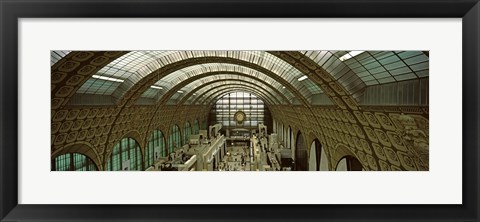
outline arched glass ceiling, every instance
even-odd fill
[[[274,104],[279,103],[271,100],[270,96],[266,95],[265,96],[265,92],[260,91],[256,88],[251,88],[253,87],[242,85],[244,86],[221,86],[217,87],[216,91],[207,95],[203,94],[204,95],[198,95],[198,97],[196,98],[192,98],[192,100],[191,104],[196,105],[205,104],[209,104],[213,102],[220,94],[224,94],[228,92],[241,91],[249,92],[256,95],[257,97],[262,98],[262,99],[265,103],[266,104]]]
[[[268,90],[272,92],[277,91],[283,96],[285,96],[286,100],[291,101],[293,100],[294,96],[292,93],[287,90],[268,84],[267,85],[261,82],[256,80],[252,78],[247,78],[243,76],[227,74],[223,74],[219,75],[214,75],[194,81],[185,86],[180,89],[180,91],[185,92],[191,92],[197,89],[205,88],[208,90],[213,88],[210,83],[215,82],[224,82],[228,80],[233,81],[233,80],[249,82],[253,84],[257,84],[258,86]],[[187,93],[181,94],[177,93],[169,99],[178,100],[180,101],[183,97],[187,95]]]
[[[276,88],[282,89],[288,91],[287,89],[283,89],[283,85],[274,79],[262,73],[250,68],[238,65],[233,64],[219,63],[206,63],[201,65],[195,65],[181,69],[170,74],[155,83],[154,87],[158,89],[159,87],[167,90],[181,83],[189,78],[207,73],[215,72],[234,72],[243,73],[263,80],[271,85]],[[231,78],[247,79],[247,77],[240,76],[231,74]],[[148,94],[144,94],[143,97],[148,97]],[[306,92],[306,88],[302,87],[305,88],[302,92]],[[149,97],[153,97],[151,95]]]
[[[173,73],[158,81],[150,88],[143,93],[140,97],[153,98],[158,98],[158,94],[162,94],[192,77],[194,77],[208,73],[213,74],[194,81],[183,87],[182,91],[191,91],[202,84],[204,84],[214,80],[222,79],[239,79],[243,80],[255,78],[265,82],[267,84],[280,91],[287,96],[290,100],[295,96],[290,92],[288,87],[285,87],[274,79],[253,69],[236,65],[217,63],[210,63],[203,65],[197,65],[188,67],[190,71],[182,74]],[[302,84],[295,83],[296,85],[300,85],[300,93],[304,96],[310,96],[307,87],[301,85]],[[242,74],[223,74],[220,76],[212,73],[223,73],[221,72],[237,72]],[[184,72],[180,70],[176,72]]]
[[[268,106],[269,104],[273,104],[272,103],[269,99],[264,97],[260,92],[248,88],[242,87],[244,88],[228,88],[218,92],[207,99],[203,101],[195,103],[198,104],[203,104],[207,106],[209,106],[213,104],[222,96],[228,93],[235,92],[239,92],[239,91],[243,92],[247,92],[257,96],[259,98],[264,102],[264,104]]]
[[[212,72],[235,72],[244,73],[258,78],[263,80],[267,82],[273,86],[279,89],[283,89],[283,85],[274,79],[265,74],[253,69],[239,65],[223,63],[207,63],[199,65],[195,65],[181,69],[170,74],[158,81],[154,85],[168,88],[174,86],[187,79],[201,74]],[[299,81],[297,80],[289,82],[291,84],[306,98],[310,98],[312,94],[317,94],[322,92],[318,86],[314,84],[310,79],[306,79],[303,81]]]
[[[78,89],[76,93],[111,95],[115,90],[118,87],[126,80],[130,78],[132,81],[137,82],[141,77],[136,73],[141,69],[157,59],[176,53],[178,51],[132,51],[116,59],[102,68],[89,79]]]
[[[126,54],[118,58],[98,71],[94,76],[84,83],[76,93],[82,93],[110,95],[122,84],[127,85],[133,85],[142,78],[166,65],[190,58],[209,57],[218,57],[231,58],[256,64],[275,73],[291,83],[298,82],[298,78],[304,76],[300,71],[291,65],[275,56],[263,51],[135,51]],[[301,84],[309,90],[311,95],[321,92],[318,86],[313,83],[309,80],[305,78],[305,82]],[[162,79],[163,83],[173,80],[184,74],[192,70],[186,68],[175,72],[175,74],[166,79]],[[122,91],[117,93],[121,95]]]
[[[51,51],[51,66],[52,66],[62,58],[69,54],[72,51]]]
[[[303,51],[303,53],[322,67],[344,86],[349,93],[353,94],[358,91],[362,90],[366,86],[395,82],[411,79],[426,77],[429,75],[429,58],[423,51]]]
[[[248,85],[254,87],[268,95],[271,95],[272,99],[276,99],[282,103],[280,104],[288,104],[288,99],[280,92],[278,92],[267,86],[242,80],[233,80],[227,79],[229,80],[223,80],[216,82],[211,83],[207,85],[202,86],[195,91],[189,92],[191,93],[179,94],[177,93],[176,95],[172,96],[171,100],[178,101],[187,100],[187,104],[191,103],[197,96],[207,95],[209,93],[216,91],[218,87],[227,86],[231,86],[235,84],[239,84]]]
[[[228,81],[223,81],[215,83],[210,84],[207,86],[200,89],[195,92],[197,97],[206,97],[211,94],[221,89],[230,87],[247,86],[253,88],[263,93],[268,96],[271,101],[276,101],[275,104],[279,104],[281,101],[283,105],[287,101],[283,101],[285,97],[283,95],[279,94],[272,90],[269,90],[268,86],[266,86],[262,84],[259,85],[255,83],[231,80],[226,80]],[[182,95],[175,95],[176,99],[178,102],[178,98]],[[192,97],[193,100],[195,100],[195,97]],[[172,100],[174,99],[173,97]]]
[[[216,93],[210,95],[207,100],[202,101],[202,104],[206,104],[208,106],[213,105],[219,100],[226,95],[237,92],[248,92],[252,94],[253,95],[259,95],[255,97],[257,97],[261,99],[264,105],[265,104],[267,107],[270,103],[269,102],[262,98],[261,98],[260,94],[256,94],[245,89],[239,88],[227,88],[216,92]]]

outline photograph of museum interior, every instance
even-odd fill
[[[51,171],[329,171],[429,171],[429,51],[143,51],[74,51],[59,50],[51,52]]]

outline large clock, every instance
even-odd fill
[[[234,120],[241,124],[246,118],[246,114],[242,111],[237,111],[234,115]]]

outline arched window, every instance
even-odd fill
[[[288,143],[287,147],[291,149],[294,149],[293,138],[293,133],[291,128],[289,125],[288,130],[287,145]]]
[[[283,130],[284,132],[283,124],[281,124],[279,129],[280,137],[279,135],[279,139],[283,144],[284,140],[283,135],[284,135]]]
[[[295,144],[296,146],[295,141],[295,136],[293,131],[290,127],[290,145],[291,149],[295,149],[296,148]]]
[[[76,153],[68,153],[56,157],[52,163],[52,170],[55,171],[98,171],[97,167],[93,161],[88,157],[82,154]]]
[[[361,164],[358,159],[352,156],[348,155],[339,160],[336,167],[336,171],[362,171],[363,168]]]
[[[124,138],[116,144],[113,149],[112,153],[107,161],[106,170],[109,171],[132,170],[142,170],[142,158],[140,146],[133,138]]]
[[[285,148],[291,148],[290,145],[290,139],[289,141],[290,133],[289,128],[285,128],[285,137],[284,135],[285,139]]]
[[[170,133],[168,142],[169,152],[170,153],[174,152],[175,148],[177,148],[181,147],[181,134],[178,125],[173,125]]]
[[[259,123],[266,123],[265,117],[266,115],[270,116],[268,109],[262,100],[256,96],[250,93],[244,92],[233,92],[228,94],[227,94],[217,100],[212,110],[215,115],[211,121],[211,122],[222,123],[222,126],[228,128],[246,127],[247,128],[257,128]],[[234,120],[233,115],[239,111],[242,111],[245,115],[244,120],[240,123]]]
[[[199,135],[199,124],[197,119],[195,119],[193,127],[193,134],[197,135],[198,133]]]
[[[184,136],[184,144],[188,144],[189,142],[190,137],[191,133],[191,127],[189,122],[187,121],[184,126],[183,134]]]
[[[279,134],[279,124],[275,119],[275,122],[273,126],[274,126],[273,132],[277,134],[278,136]]]
[[[310,153],[309,170],[312,171],[328,171],[328,159],[325,153],[325,151],[320,142],[317,138],[312,143],[310,149]]]
[[[166,156],[165,145],[164,137],[162,132],[159,130],[155,130],[150,135],[145,154],[145,161],[146,167],[153,165],[160,157],[162,157]]]
[[[308,166],[307,151],[304,141],[302,133],[300,131],[297,133],[297,137],[296,142],[297,140],[295,151],[295,170],[300,171],[304,171],[308,170]]]

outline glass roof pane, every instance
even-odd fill
[[[371,75],[370,75],[360,78],[364,81],[368,81],[376,79]]]
[[[363,71],[365,72],[361,72],[356,75],[359,76],[361,78],[362,77],[372,75],[367,71]]]
[[[61,51],[51,51],[51,66],[52,66],[62,58],[69,54],[72,51],[65,51],[59,50]]]
[[[380,83],[376,80],[369,80],[371,81],[366,81],[365,84],[369,86],[372,85],[376,85]]]
[[[403,52],[399,52],[398,55],[401,59],[405,59],[421,54],[423,54],[423,52],[419,51],[405,51]]]
[[[364,67],[367,69],[373,69],[381,66],[380,63],[379,63],[375,61],[372,62],[364,65]]]
[[[119,82],[115,82],[99,79],[94,79],[92,78],[88,80],[77,90],[77,93],[94,94],[103,94],[104,92],[109,93],[111,94],[115,88],[119,86],[120,84]],[[99,93],[100,90],[103,93]]]
[[[124,80],[128,80],[133,83],[138,82],[141,78],[166,65],[182,60],[190,58],[212,56],[216,56],[227,57],[255,63],[270,70],[283,78],[287,81],[292,82],[303,74],[298,70],[283,60],[263,51],[135,51],[126,54],[117,59],[101,69],[96,75],[116,78]],[[191,70],[184,69],[164,80],[166,82],[177,80],[179,74],[185,74]],[[311,93],[321,92],[320,88],[316,87]],[[108,94],[98,89],[98,93]],[[89,85],[88,88],[95,86]]]
[[[391,57],[387,57],[383,59],[379,60],[379,62],[383,65],[391,64],[392,63],[401,60],[396,56],[389,56]]]
[[[404,74],[410,72],[411,72],[410,68],[406,67],[402,67],[402,68],[391,70],[389,71],[393,76],[398,75]]]
[[[377,79],[381,78],[390,77],[392,76],[387,72],[380,72],[382,73],[378,73],[373,75],[374,77],[375,78]]]
[[[427,63],[418,63],[420,64],[416,64],[409,67],[414,71],[425,70],[429,68],[429,64]]]
[[[143,97],[150,98],[154,98],[157,94],[161,92],[161,91],[162,90],[153,88],[149,88],[140,96]]]
[[[376,61],[374,57],[373,57],[367,52],[368,53],[364,53],[362,54],[367,56],[364,58],[356,58],[358,57],[351,58],[357,60],[359,62],[364,65],[371,63]]]
[[[408,79],[412,79],[416,78],[416,75],[412,73],[407,73],[409,74],[399,75],[394,77],[397,81],[408,80]]]
[[[387,83],[396,81],[394,76],[401,75],[406,75],[401,78],[418,78],[420,75],[414,75],[413,71],[418,72],[422,72],[421,77],[428,76],[428,56],[421,51],[366,51],[354,56],[344,57],[342,63],[346,65],[358,78],[347,77],[348,81],[343,81],[342,84],[346,86],[354,82],[362,82],[366,85],[371,85]],[[332,64],[338,64],[330,59],[333,56],[339,59],[351,51],[308,51],[304,53],[307,56],[325,69],[330,72],[332,76],[342,75],[350,71],[341,68],[335,69],[328,67]],[[321,54],[330,55],[321,59],[316,58]],[[359,90],[359,87],[351,87],[352,90]],[[415,77],[406,74],[413,74]],[[348,91],[349,87],[345,87]]]
[[[395,80],[393,77],[389,76],[385,78],[379,78],[378,81],[380,84],[384,83],[388,83],[396,81]]]
[[[353,68],[352,71],[354,71],[356,73],[360,73],[366,71],[366,69],[362,66],[361,66],[357,68]]]
[[[429,74],[429,70],[422,70],[424,71],[419,71],[415,72],[417,76],[421,78],[422,77],[427,77]]]
[[[384,51],[380,52],[376,53],[378,54],[373,54],[372,52],[372,54],[375,58],[377,60],[381,60],[390,56],[393,56],[394,54],[394,52],[388,51]]]
[[[420,55],[406,59],[405,58],[405,63],[409,65],[416,64],[421,62],[425,62],[428,61],[428,57],[426,55],[422,54],[420,54]]]
[[[402,61],[397,61],[399,62],[395,62],[384,66],[387,70],[397,69],[405,66],[404,62]]]
[[[380,66],[381,67],[373,68],[375,69],[371,69],[368,71],[372,74],[376,74],[377,73],[386,71],[385,68],[384,68]]]

